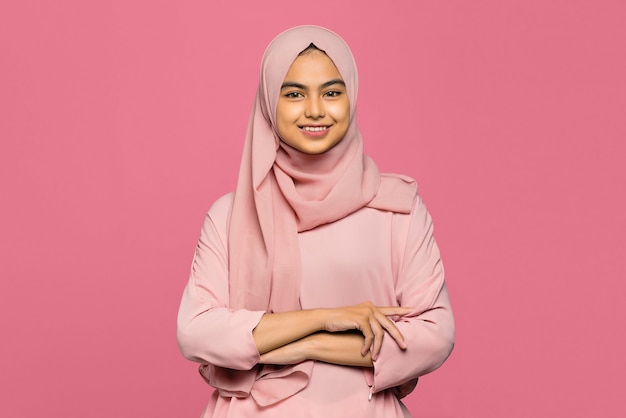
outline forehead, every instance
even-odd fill
[[[339,71],[332,60],[323,52],[316,50],[307,50],[304,54],[298,55],[289,68],[284,80],[294,81],[296,79],[320,80],[325,81],[332,79],[343,79]]]

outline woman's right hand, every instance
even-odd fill
[[[370,302],[365,302],[360,304],[346,307],[321,309],[323,316],[324,327],[327,332],[337,332],[355,330],[360,331],[364,337],[364,341],[361,351],[361,355],[365,356],[369,350],[373,361],[376,360],[379,355],[385,333],[385,331],[393,338],[401,349],[407,349],[403,336],[389,316],[401,316],[410,313],[413,309],[401,307],[380,307],[375,305]]]

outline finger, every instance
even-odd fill
[[[406,315],[412,312],[414,308],[400,307],[378,307],[379,311],[385,315],[386,316],[394,316],[398,315],[399,316]]]
[[[407,347],[405,342],[404,337],[401,332],[397,327],[394,322],[385,316],[380,316],[382,317],[376,318],[379,320],[380,324],[389,334],[396,342],[401,349],[406,349]]]
[[[374,340],[374,334],[372,331],[371,327],[368,322],[367,326],[361,327],[360,330],[364,337],[364,340],[363,345],[361,351],[361,355],[364,356],[366,355],[368,351],[370,351],[372,345]]]
[[[374,340],[372,345],[370,349],[372,357],[372,360],[377,360],[381,349],[385,332],[379,321],[378,322],[375,317],[371,325],[374,333]]]

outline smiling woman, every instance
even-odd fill
[[[283,142],[292,147],[307,154],[319,154],[327,151],[336,145],[344,136],[349,126],[350,118],[350,104],[346,92],[345,83],[333,62],[325,53],[314,46],[310,46],[298,56],[288,70],[281,88],[280,97],[277,104],[276,114],[278,134]]]
[[[419,377],[439,367],[450,354],[454,341],[454,324],[438,248],[433,238],[431,219],[418,195],[414,180],[401,175],[380,174],[374,162],[363,153],[363,143],[356,121],[357,73],[352,54],[341,38],[324,28],[305,26],[286,31],[273,40],[264,55],[258,92],[247,133],[236,192],[220,198],[210,209],[201,232],[188,285],[184,292],[178,319],[178,342],[185,357],[200,363],[200,373],[215,388],[204,417],[410,417],[400,399],[413,390]]]

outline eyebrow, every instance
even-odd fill
[[[283,83],[281,87],[281,90],[285,88],[291,87],[305,90],[308,88],[304,85],[296,82],[292,82],[288,81],[284,83]],[[343,85],[345,88],[345,83],[343,80],[339,79],[332,79],[322,84],[320,87],[322,89],[329,87],[333,85],[338,84]]]

